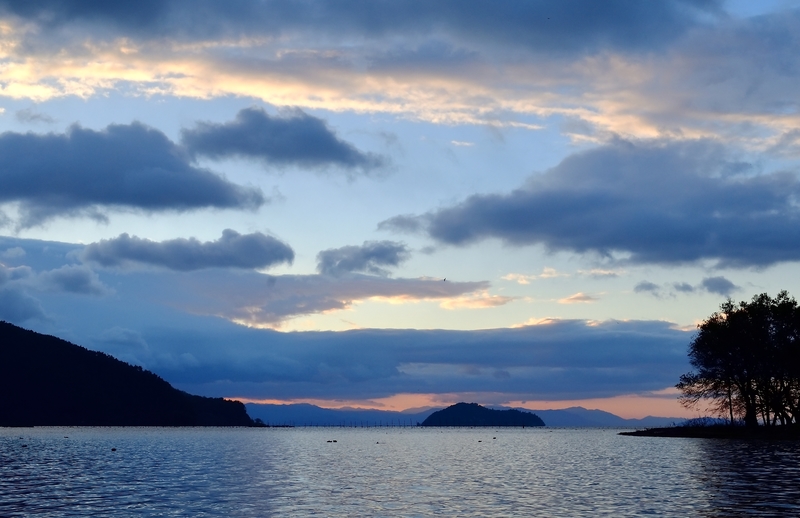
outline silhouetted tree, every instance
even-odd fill
[[[711,401],[711,407],[723,415],[727,415],[732,423],[738,418],[743,419],[746,426],[755,427],[760,421],[768,426],[797,423],[800,406],[800,309],[796,300],[783,290],[773,299],[766,293],[754,296],[750,302],[735,303],[729,299],[713,314],[698,326],[699,332],[690,344],[689,359],[695,371],[683,375],[676,387],[682,391],[681,402],[689,408],[703,401]]]

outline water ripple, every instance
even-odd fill
[[[0,429],[0,516],[281,516],[537,516],[560,517],[607,516],[704,516],[708,517],[800,515],[800,448],[795,442],[739,441],[621,437],[613,430],[581,429],[259,429],[37,428],[33,429]]]

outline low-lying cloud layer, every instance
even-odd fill
[[[616,142],[569,156],[552,169],[531,177],[525,185],[507,194],[474,195],[462,202],[421,216],[399,216],[381,223],[380,228],[401,231],[423,231],[439,243],[460,246],[495,237],[511,245],[520,246],[541,244],[551,249],[604,256],[627,255],[632,263],[688,263],[708,259],[728,266],[761,266],[800,259],[800,212],[795,201],[800,195],[800,179],[793,173],[758,174],[750,164],[733,161],[719,145],[707,141],[681,142]]]
[[[46,321],[48,317],[40,301],[32,293],[45,293],[75,295],[103,296],[111,294],[113,290],[104,284],[95,272],[85,266],[67,264],[54,269],[37,272],[27,265],[11,267],[0,262],[0,319],[18,324],[34,320]]]
[[[259,189],[239,186],[211,172],[192,165],[187,155],[160,131],[135,122],[128,125],[111,125],[100,132],[74,125],[64,134],[0,133],[0,202],[19,202],[21,218],[17,223],[22,227],[35,226],[57,216],[88,215],[104,219],[103,210],[116,208],[148,211],[182,211],[205,208],[226,209],[256,209],[267,201]]]
[[[217,241],[203,243],[194,238],[186,239],[176,239],[157,242],[123,234],[116,238],[105,240],[87,245],[82,254],[82,259],[107,267],[122,267],[136,264],[162,267],[179,271],[187,271],[208,268],[235,268],[250,269],[267,268],[280,263],[291,263],[295,257],[292,248],[274,237],[258,233],[242,235],[232,229],[226,229]]]
[[[260,108],[248,108],[239,111],[234,121],[223,124],[200,122],[192,129],[183,129],[182,134],[182,143],[192,155],[219,159],[229,157],[238,157],[255,159],[277,166],[293,165],[316,168],[334,166],[349,169],[369,170],[383,166],[386,160],[377,155],[363,153],[350,144],[340,139],[326,124],[323,120],[312,116],[298,109],[284,111],[280,117],[270,115]]]
[[[173,358],[189,351],[198,362],[195,367],[150,364],[163,376],[185,388],[208,394],[224,393],[241,397],[352,399],[380,398],[400,393],[502,393],[512,400],[538,399],[543,400],[592,398],[659,390],[672,385],[688,368],[686,353],[691,334],[675,330],[669,323],[643,321],[591,323],[579,320],[550,320],[545,324],[512,329],[494,329],[481,331],[361,330],[336,333],[324,332],[289,333],[219,326],[193,332],[163,330],[145,335],[149,347],[171,353]]]

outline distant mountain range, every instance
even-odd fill
[[[268,424],[277,425],[312,426],[410,426],[421,424],[429,416],[442,408],[431,408],[423,410],[401,412],[347,408],[339,409],[327,409],[309,404],[291,404],[283,405],[246,403],[247,412],[253,418],[259,418]],[[663,427],[684,422],[684,418],[650,416],[640,419],[625,419],[608,412],[597,410],[590,410],[580,407],[572,407],[567,409],[553,410],[533,410],[520,408],[519,410],[535,413],[548,427],[609,427],[618,428]],[[509,407],[492,406],[488,408],[505,410]]]

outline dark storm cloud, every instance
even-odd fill
[[[317,257],[318,263],[317,270],[324,275],[340,275],[345,273],[356,272],[386,276],[389,272],[384,267],[390,266],[395,267],[409,258],[410,252],[405,244],[391,241],[367,241],[361,246],[349,246],[321,251]]]
[[[398,34],[419,35],[440,32],[469,41],[482,40],[495,44],[519,46],[541,52],[598,50],[603,48],[646,49],[675,38],[700,23],[700,18],[721,15],[721,2],[714,0],[667,0],[656,2],[642,2],[634,0],[564,0],[557,2],[542,0],[521,1],[509,0],[442,0],[434,2],[423,0],[300,0],[231,0],[224,2],[209,0],[180,0],[135,2],[104,2],[84,0],[2,0],[0,4],[6,11],[50,27],[76,22],[109,25],[124,33],[169,36],[204,37],[227,34],[276,35],[303,32],[345,39],[362,37],[375,38]]]
[[[545,173],[535,175],[522,187],[507,194],[474,195],[459,204],[416,217],[401,216],[382,222],[378,228],[405,231],[422,228],[440,244],[465,245],[489,238],[498,238],[508,244],[517,246],[543,244],[550,249],[606,255],[621,253],[634,263],[686,263],[706,259],[717,260],[720,266],[762,266],[800,259],[800,211],[795,201],[800,195],[800,181],[795,173],[781,172],[756,175],[749,164],[731,161],[719,145],[703,141],[676,143],[616,141],[610,144],[572,155]]]
[[[85,214],[104,219],[100,210],[111,208],[136,209],[147,211],[184,210],[211,208],[255,209],[266,202],[261,190],[238,186],[209,171],[192,166],[187,156],[161,132],[138,123],[127,125],[111,125],[100,132],[74,125],[64,134],[0,133],[0,202],[19,202],[21,211],[20,227],[34,226],[56,216]]]
[[[521,328],[474,331],[415,330],[360,330],[344,332],[281,333],[232,327],[221,323],[197,322],[204,329],[165,330],[144,335],[151,349],[177,356],[190,352],[198,364],[192,368],[153,364],[149,365],[169,381],[211,395],[287,398],[377,398],[402,393],[494,392],[522,399],[573,399],[610,396],[662,389],[672,385],[687,368],[686,351],[691,334],[673,329],[669,323],[638,321],[591,323],[574,319]]]
[[[182,141],[192,155],[217,159],[229,157],[239,157],[257,159],[273,165],[296,165],[310,167],[338,166],[343,168],[369,170],[384,165],[385,160],[378,155],[363,153],[350,144],[338,138],[323,120],[312,116],[298,109],[284,111],[281,116],[272,116],[259,108],[248,108],[239,111],[234,121],[222,124],[199,122],[194,129],[183,129]]]
[[[281,263],[291,263],[294,258],[294,253],[290,246],[275,238],[258,232],[244,235],[227,228],[217,241],[203,243],[195,239],[176,239],[157,242],[123,234],[116,238],[101,241],[87,245],[82,254],[82,259],[108,267],[118,267],[136,263],[167,268],[172,270],[187,271],[208,268],[238,268],[247,269],[266,268]]]

